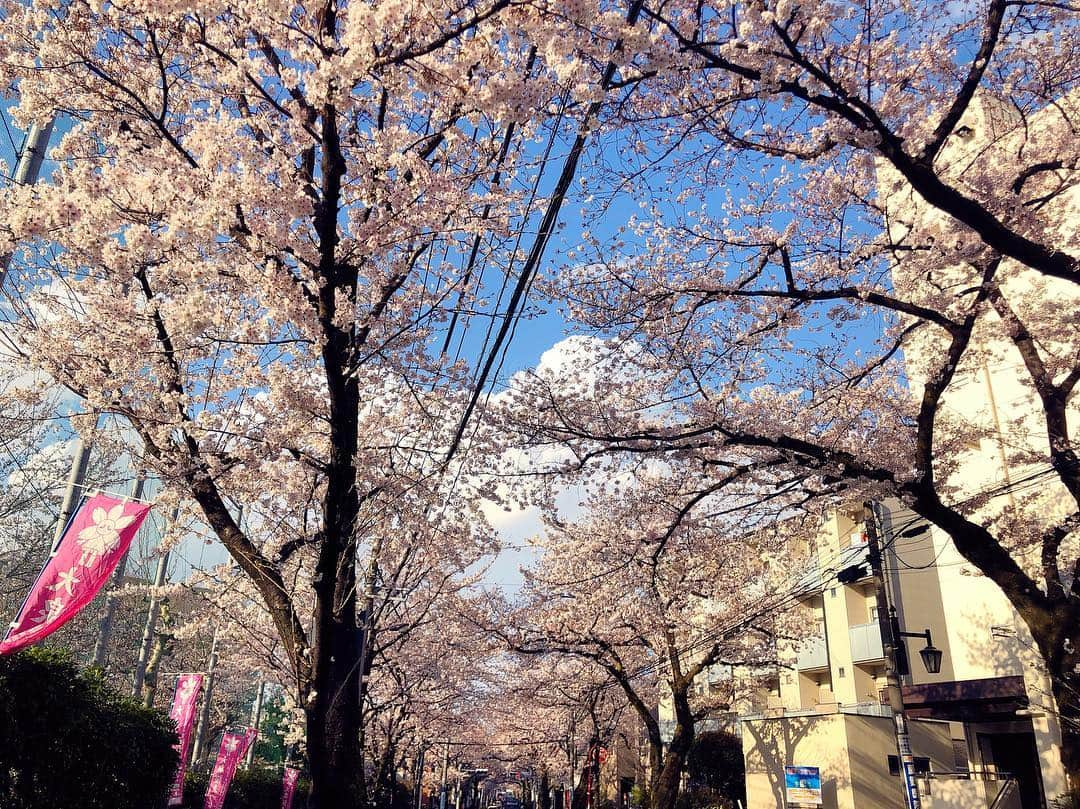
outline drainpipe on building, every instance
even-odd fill
[[[864,505],[864,518],[866,526],[868,547],[868,558],[874,582],[879,627],[882,639],[888,698],[894,721],[900,774],[905,796],[905,805],[910,809],[920,809],[921,803],[916,779],[908,725],[903,700],[897,660],[897,643],[904,642],[901,638],[895,637],[890,619],[891,613],[884,576],[881,543],[879,539],[877,515],[873,503],[867,501]]]

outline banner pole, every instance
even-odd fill
[[[206,679],[202,704],[190,761],[191,765],[195,766],[201,759],[206,742],[205,737],[208,731],[217,657],[218,639],[218,632],[215,626],[206,674]]]
[[[161,607],[161,601],[160,590],[165,582],[170,553],[166,551],[159,556],[153,585],[154,589],[152,593],[133,682],[132,696],[137,699],[141,698],[145,680],[147,668]],[[178,505],[173,508],[170,519],[165,527],[166,533],[178,518],[179,509]]]
[[[121,559],[114,572],[105,603],[102,617],[100,621],[95,646],[90,661],[90,665],[100,668],[105,666],[117,605],[117,599],[114,591],[122,586],[130,548]],[[145,475],[140,471],[137,475],[132,488],[130,499],[139,502],[142,497],[145,481]]]
[[[259,736],[263,707],[266,683],[265,681],[260,681],[259,686],[253,707],[252,727],[255,729],[255,737],[249,746],[245,756],[245,769],[249,770],[254,763],[255,749]]]

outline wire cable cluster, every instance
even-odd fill
[[[702,651],[717,643],[727,639],[767,615],[783,612],[793,607],[807,595],[811,588],[804,583],[807,574],[801,574],[794,585],[779,595],[762,603],[749,614],[710,631],[677,652],[680,657]],[[983,498],[994,498],[1025,490],[1040,484],[1045,477],[1057,474],[1058,470],[1048,463],[1045,468],[1034,471],[1021,478],[982,490],[955,504],[951,508],[963,508]],[[827,562],[817,561],[823,576],[814,581],[813,590],[823,589],[838,582],[837,576],[845,569],[837,566],[851,551],[851,547],[845,547],[831,555]],[[912,516],[903,524],[890,527],[888,539],[881,546],[881,552],[893,547],[908,529],[921,522],[931,525],[925,518],[909,509],[903,509]],[[627,679],[632,680],[658,673],[667,667],[665,662],[658,660],[642,666],[628,674]],[[909,565],[893,553],[899,563],[912,570],[932,567],[943,552],[944,546],[930,563],[920,566]],[[618,681],[611,681],[600,688],[614,688],[619,686]]]

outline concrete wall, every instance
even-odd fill
[[[980,809],[991,806],[1005,782],[969,780],[936,780],[929,783],[928,790],[920,793],[923,809]],[[995,809],[1021,809],[1019,793],[1013,789]]]
[[[784,766],[789,765],[819,766],[822,771],[823,809],[856,809],[851,788],[851,777],[844,725],[845,715],[833,714],[745,721],[741,723],[747,784],[747,809],[774,809],[785,806],[784,791]]]
[[[747,809],[782,809],[784,805],[783,772],[786,764],[821,767],[824,809],[867,809],[902,805],[901,779],[888,773],[888,756],[897,754],[892,719],[839,713],[742,721],[741,726],[747,774]],[[914,755],[930,757],[932,769],[940,772],[953,770],[953,751],[948,722],[913,722],[911,728]],[[985,809],[982,801],[959,809]]]

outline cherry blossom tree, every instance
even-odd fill
[[[48,186],[9,188],[2,194],[4,248],[22,246],[8,279],[17,302],[14,342],[29,365],[79,394],[88,413],[124,417],[139,436],[138,459],[181,499],[196,503],[203,522],[227,548],[268,609],[306,713],[313,807],[357,806],[362,790],[359,774],[365,601],[373,580],[358,559],[377,557],[387,534],[443,531],[442,542],[454,548],[470,492],[451,456],[473,449],[467,425],[521,308],[596,116],[641,7],[497,1],[473,3],[158,3],[12,3],[0,5],[0,85],[17,93],[16,123],[59,114],[71,125],[51,155],[57,167]],[[470,363],[451,354],[465,320],[492,319],[493,339]],[[511,293],[496,311],[486,298],[505,279]],[[569,150],[536,147],[566,139]]]
[[[550,799],[553,787],[570,792],[575,806],[584,806],[590,771],[594,770],[596,743],[611,744],[617,731],[625,729],[629,713],[625,700],[611,685],[604,672],[588,662],[562,655],[543,656],[507,654],[505,644],[500,641],[493,656],[484,661],[482,686],[475,690],[456,724],[451,749],[456,758],[485,766],[502,777],[516,772],[523,792],[534,791],[541,806]],[[478,626],[493,618],[488,612],[494,603],[506,607],[499,598],[486,604],[476,603],[471,620]],[[484,632],[489,639],[498,633]]]
[[[1080,373],[1072,315],[1077,303],[1077,27],[1074,7],[1064,3],[990,2],[951,4],[778,2],[646,3],[642,13],[654,32],[607,130],[607,142],[620,153],[596,188],[594,233],[552,285],[580,322],[627,349],[609,354],[623,366],[599,388],[573,383],[582,367],[567,369],[560,382],[535,378],[523,416],[534,443],[569,446],[577,459],[698,456],[705,481],[723,481],[739,467],[760,491],[800,490],[809,503],[894,496],[949,535],[960,553],[1002,590],[1026,623],[1051,676],[1064,739],[1061,757],[1072,782],[1080,777],[1080,706],[1077,671],[1080,630],[1076,529],[1080,521],[1075,392]],[[613,225],[601,215],[636,201],[640,213]]]
[[[0,415],[0,532],[0,570],[4,584],[0,596],[4,616],[13,616],[50,550],[52,537],[52,516],[59,507],[59,485],[65,473],[64,442],[50,430],[48,418],[49,409],[32,404],[21,404],[11,397]],[[42,448],[51,441],[51,448]]]
[[[650,805],[655,809],[672,809],[697,722],[719,711],[732,711],[738,692],[733,666],[746,673],[745,682],[769,675],[777,659],[777,636],[783,629],[782,617],[764,609],[776,571],[772,563],[783,548],[780,533],[754,529],[752,502],[722,495],[723,486],[707,478],[703,486],[696,457],[677,464],[638,464],[609,472],[605,483],[582,502],[583,517],[569,522],[549,513],[542,539],[537,540],[540,559],[529,571],[521,605],[504,618],[506,642],[519,653],[567,657],[585,662],[606,680],[603,685],[630,708],[647,733]],[[655,709],[661,700],[671,705],[675,722],[671,738],[665,739]],[[730,480],[737,481],[743,473],[733,469]]]

